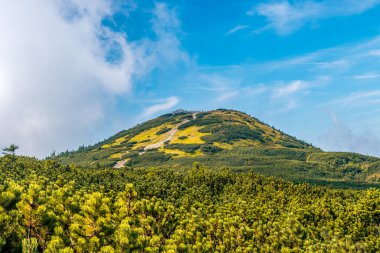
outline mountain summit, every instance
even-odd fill
[[[380,162],[378,158],[350,153],[340,153],[324,152],[314,146],[282,132],[240,111],[219,109],[205,112],[178,110],[145,122],[130,129],[124,130],[109,138],[93,146],[79,148],[77,151],[63,153],[58,157],[65,163],[73,163],[87,167],[137,168],[146,166],[185,169],[192,166],[193,162],[200,162],[208,166],[221,168],[226,167],[236,171],[253,171],[263,174],[281,177],[294,180],[320,182],[344,182],[348,181],[373,182],[379,181]]]
[[[221,109],[207,112],[187,111],[182,109],[161,116],[138,125],[128,130],[121,131],[108,139],[93,146],[85,148],[80,148],[77,153],[73,153],[73,158],[77,155],[84,152],[91,156],[91,160],[97,161],[106,158],[110,161],[118,161],[115,167],[120,167],[135,155],[141,155],[150,151],[155,151],[167,154],[174,158],[194,156],[210,155],[225,150],[230,150],[236,147],[247,147],[256,148],[260,147],[275,148],[315,149],[313,146],[283,133],[244,113],[238,111]]]

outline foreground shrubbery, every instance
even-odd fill
[[[363,191],[329,189],[305,184],[296,185],[286,181],[252,174],[234,174],[227,170],[212,172],[197,165],[185,174],[169,170],[147,169],[143,170],[83,169],[61,165],[54,161],[42,161],[26,158],[7,156],[0,159],[0,247],[2,252],[41,252],[214,252],[380,252],[380,191],[372,189]]]

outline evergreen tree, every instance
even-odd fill
[[[3,154],[11,154],[13,156],[15,155],[15,151],[20,148],[18,147],[20,146],[18,146],[14,144],[10,144],[10,146],[8,147],[3,148]]]

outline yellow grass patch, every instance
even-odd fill
[[[160,148],[159,150],[165,153],[170,154],[175,156],[172,157],[177,158],[183,157],[190,156],[190,154],[180,150],[174,149],[168,149]]]
[[[104,144],[104,146],[103,144],[101,148],[104,149],[110,148],[112,146],[109,144]]]
[[[209,133],[203,133],[199,132],[200,127],[196,126],[191,126],[187,128],[182,130],[178,130],[175,134],[171,142],[169,143],[192,144],[201,144],[205,143],[201,138],[202,136],[209,135]],[[187,136],[187,138],[185,139],[179,139],[180,136]]]
[[[127,139],[127,136],[122,136],[124,137],[121,137],[117,139],[113,142],[109,144],[104,144],[101,148],[105,149],[116,146],[120,145],[121,143]]]
[[[198,150],[197,150],[192,154],[189,155],[193,156],[203,156],[204,155],[199,148]]]
[[[121,158],[121,157],[124,153],[115,153],[117,154],[113,154],[109,157],[112,159],[116,159],[114,158],[119,159]]]
[[[152,144],[156,143],[163,140],[167,138],[168,132],[157,136],[156,132],[166,127],[171,128],[175,127],[173,125],[169,123],[165,123],[165,124],[159,126],[145,131],[137,135],[130,140],[132,142],[134,141],[138,143],[132,148],[135,149],[140,148]],[[149,142],[145,142],[141,143],[141,141],[148,140],[149,138]]]
[[[115,144],[119,144],[126,140],[126,136],[122,137],[121,137],[115,140],[114,142]]]
[[[193,153],[188,153],[181,150],[175,149],[170,149],[160,148],[159,151],[164,152],[168,154],[174,155],[176,155],[172,157],[174,158],[189,157],[200,156],[204,154],[200,151],[202,150],[197,150]]]
[[[224,149],[232,149],[233,147],[233,145],[231,144],[218,142],[214,142],[213,145]]]

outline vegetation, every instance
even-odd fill
[[[84,169],[69,165],[62,165],[54,160],[39,161],[31,158],[7,156],[0,158],[0,251],[5,252],[225,252],[380,252],[380,191],[375,189],[361,190],[341,190],[322,187],[314,187],[304,183],[296,184],[280,179],[249,173],[233,173],[229,170],[208,169],[196,163],[190,170],[172,169]]]
[[[288,135],[244,113],[236,111],[219,109],[214,111],[197,113],[194,120],[192,112],[184,112],[163,115],[157,118],[123,131],[108,139],[93,146],[81,147],[76,152],[65,152],[54,158],[65,164],[75,164],[79,166],[90,168],[97,167],[113,167],[118,161],[123,161],[127,168],[145,168],[150,166],[165,168],[184,168],[189,169],[194,162],[200,162],[205,165],[216,170],[227,167],[236,172],[253,172],[266,175],[279,177],[296,182],[307,182],[322,185],[331,185],[339,187],[351,187],[366,188],[380,185],[380,159],[368,156],[350,153],[342,153],[324,152],[303,141]],[[144,148],[155,143],[163,144],[152,153],[144,153]],[[168,139],[166,132],[173,130],[173,139]],[[179,124],[178,130],[174,129]]]
[[[14,145],[16,144],[12,144],[8,147],[5,147],[3,150],[3,154],[10,154],[14,156],[15,155],[15,151],[20,148],[18,147],[20,146]]]
[[[202,139],[208,143],[221,142],[228,142],[239,140],[243,140],[250,139],[259,141],[264,142],[262,134],[258,131],[252,129],[247,126],[243,125],[226,125],[220,124],[217,126],[213,126],[211,125],[207,127],[202,128],[200,132],[212,133],[212,135],[203,136]]]
[[[165,127],[156,132],[156,135],[159,135],[167,132],[171,130],[171,128]]]
[[[219,152],[223,150],[222,148],[216,146],[208,145],[202,145],[201,147],[201,151],[206,154],[214,154]]]
[[[143,164],[141,163],[150,164],[160,164],[168,161],[171,157],[170,155],[160,152],[155,151],[157,150],[152,150],[150,151],[145,153],[141,155],[137,155],[131,154],[130,159],[127,163],[126,165],[131,166],[135,165],[136,164]]]
[[[203,126],[220,123],[223,123],[223,121],[220,117],[210,116],[211,117],[206,117],[198,118],[194,120],[188,122],[180,126],[179,129],[184,129],[191,126]]]
[[[197,144],[168,144],[164,146],[167,149],[176,149],[189,153],[193,153],[201,147],[201,145]]]
[[[279,177],[296,182],[308,182],[314,184],[335,186],[336,187],[363,188],[375,187],[380,188],[379,179],[380,163],[378,158],[349,153],[341,153],[325,152],[321,155],[310,150],[278,148],[279,149],[269,148],[236,147],[230,150],[225,149],[211,155],[180,157],[182,158],[172,158],[163,164],[149,164],[149,166],[159,167],[168,169],[173,167],[190,169],[193,162],[199,162],[215,170],[219,170],[226,167],[235,172],[253,172],[269,176],[274,176]],[[140,164],[135,164],[134,168],[142,168],[148,164],[142,163]],[[206,152],[202,151],[203,155]]]

